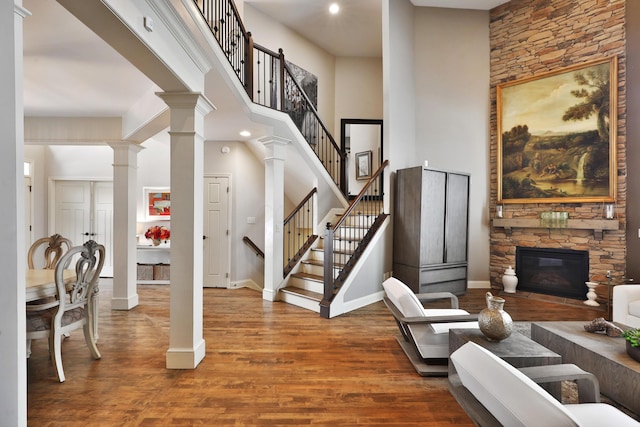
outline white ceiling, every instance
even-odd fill
[[[328,52],[336,56],[382,57],[382,0],[243,0],[248,4],[318,45]],[[415,6],[487,10],[504,3],[509,0],[410,0]],[[340,7],[340,12],[336,15],[331,15],[328,11],[329,5],[336,2]]]
[[[24,19],[24,103],[26,116],[73,117],[88,117],[97,116],[118,117],[124,115],[137,100],[155,86],[152,82],[54,0],[24,0],[23,4],[33,15]],[[341,12],[333,17],[326,11],[331,0],[244,0],[249,4],[294,30],[335,55],[352,56],[381,56],[381,0],[334,0],[341,4]],[[480,9],[490,9],[505,0],[411,0],[414,4],[422,6],[453,7]],[[234,129],[228,129],[227,135],[237,135],[237,123],[233,123]]]
[[[120,117],[145,93],[153,86],[152,82],[105,42],[96,35],[54,0],[23,0],[23,6],[33,14],[24,19],[24,93],[25,116],[76,117]]]

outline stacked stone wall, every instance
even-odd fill
[[[491,74],[491,142],[490,146],[491,174],[490,218],[494,218],[498,193],[497,170],[497,132],[496,85],[558,71],[574,65],[616,56],[618,64],[617,113],[617,130],[616,150],[617,160],[617,186],[614,217],[621,223],[618,231],[605,231],[602,240],[597,239],[592,231],[564,228],[513,228],[510,236],[501,227],[491,227],[491,238],[490,278],[492,287],[502,289],[501,278],[506,266],[515,265],[516,246],[588,250],[590,261],[590,279],[604,283],[607,271],[611,272],[614,283],[624,281],[626,251],[625,226],[626,197],[625,54],[625,0],[513,0],[492,10],[490,14]],[[604,203],[537,203],[503,204],[504,218],[539,218],[543,211],[568,211],[570,219],[604,219]],[[606,289],[599,289],[598,294],[607,293]]]

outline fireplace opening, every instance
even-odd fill
[[[585,282],[589,280],[589,256],[588,251],[580,251],[567,249],[516,247],[516,274],[518,278],[518,290],[576,299],[584,299],[588,290]]]

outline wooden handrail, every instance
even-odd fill
[[[317,193],[317,187],[314,187],[302,201],[298,204],[284,221],[285,224],[289,222],[295,215],[312,196]]]
[[[256,254],[258,256],[264,259],[265,255],[263,251],[259,248],[257,246],[249,237],[245,236],[243,238],[243,242],[249,246]]]
[[[389,161],[385,160],[378,169],[373,175],[367,182],[362,189],[356,198],[352,202],[342,216],[342,217],[333,227],[334,231],[343,224],[346,219],[352,212],[354,208],[360,201],[366,193],[369,188],[382,172],[387,165],[388,167]]]
[[[320,117],[318,113],[313,104],[306,93],[294,77],[292,80],[303,96],[309,107],[309,108],[317,118],[319,123],[329,138],[335,150],[344,158],[346,157],[346,153],[342,151],[335,141],[335,140]],[[290,76],[294,76],[293,75],[292,71],[286,63],[286,61],[283,61],[284,66]],[[281,48],[280,50],[283,59],[284,55]]]

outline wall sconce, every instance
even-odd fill
[[[503,218],[503,205],[499,204],[497,205],[496,206],[496,217],[499,218]]]
[[[614,218],[615,208],[614,204],[610,203],[609,203],[605,205],[605,218],[608,219],[612,219]]]

